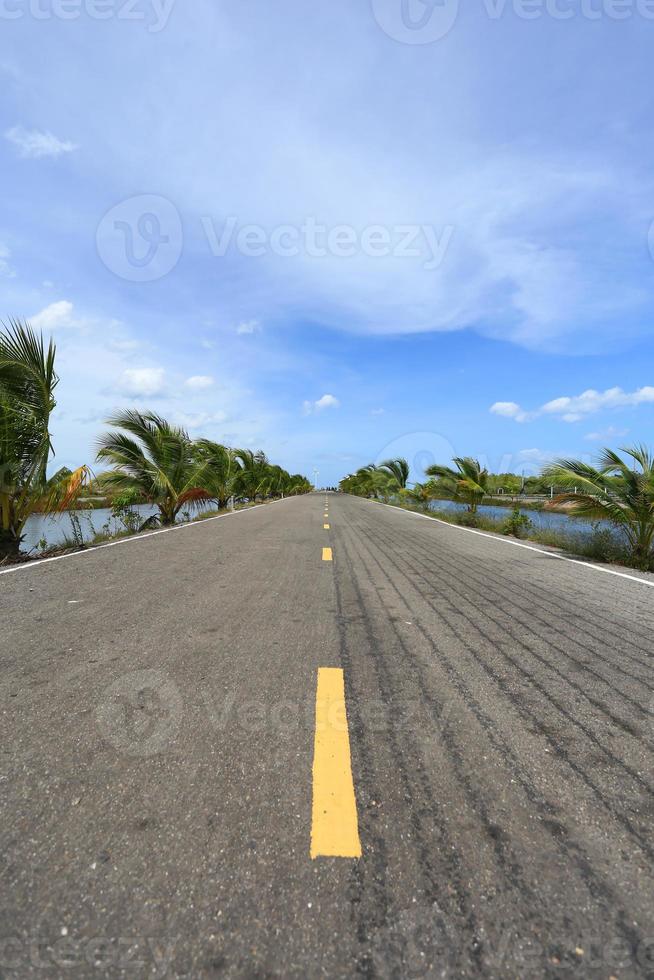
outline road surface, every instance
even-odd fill
[[[654,591],[651,578],[620,577],[358,498],[315,493],[1,575],[0,977],[618,977],[654,976],[652,748]]]

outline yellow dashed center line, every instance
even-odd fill
[[[333,561],[332,553],[332,549],[329,547],[324,547],[322,550],[322,561]]]
[[[330,529],[330,525],[329,523],[325,523],[323,526],[323,527],[325,530],[329,530]]]
[[[356,802],[352,773],[346,710],[343,671],[336,668],[319,668],[318,673],[316,701],[311,844],[311,857],[332,857],[359,858],[361,853]]]

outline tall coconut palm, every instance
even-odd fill
[[[67,507],[87,482],[89,472],[85,467],[61,473],[48,484],[46,472],[52,449],[49,427],[50,417],[55,405],[54,392],[59,380],[55,371],[55,346],[51,339],[46,349],[42,336],[37,335],[26,322],[11,319],[0,333],[0,557],[14,556],[19,552],[26,520],[37,509],[53,509]]]
[[[235,454],[234,450],[214,441],[205,438],[195,441],[195,450],[199,461],[207,463],[207,471],[206,478],[207,486],[217,501],[219,508],[224,508],[235,492],[236,481],[241,469]]]
[[[572,513],[590,518],[607,520],[622,530],[628,542],[634,563],[643,570],[651,567],[654,557],[652,553],[654,538],[654,457],[644,445],[620,449],[626,457],[626,461],[615,451],[605,448],[600,456],[597,468],[575,459],[560,459],[545,469],[543,475],[557,484],[572,488],[554,498],[559,502],[569,505]],[[575,492],[573,488],[580,488],[582,492]]]
[[[451,498],[465,502],[470,513],[476,513],[479,504],[487,493],[489,475],[487,470],[481,466],[478,460],[471,457],[457,457],[452,460],[457,469],[438,465],[432,465],[424,472],[435,481],[431,485],[434,491],[434,497]]]
[[[400,458],[387,460],[379,464],[379,470],[386,472],[395,480],[399,489],[403,489],[407,486],[409,474],[409,465],[406,459]]]
[[[263,451],[254,452],[248,449],[234,449],[234,455],[240,464],[241,468],[236,480],[237,493],[253,502],[260,496],[267,493],[270,474],[268,459]]]
[[[198,454],[192,441],[184,429],[173,425],[154,413],[142,413],[136,410],[124,410],[117,413],[106,421],[115,430],[105,433],[98,445],[98,459],[110,464],[114,469],[103,475],[105,485],[117,491],[135,490],[144,498],[158,507],[159,513],[158,521],[163,525],[172,525],[184,505],[215,499],[215,494],[211,487],[211,463]]]
[[[368,464],[342,480],[339,487],[345,492],[364,497],[379,499],[386,499],[398,489],[395,477],[387,470],[372,464]]]

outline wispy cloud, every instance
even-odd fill
[[[612,426],[608,426],[606,429],[587,433],[584,437],[586,440],[591,441],[603,442],[607,443],[614,439],[623,437],[627,435],[630,429]]]
[[[212,376],[204,375],[195,375],[186,379],[185,384],[187,387],[193,390],[202,390],[211,387],[214,383],[214,379]]]
[[[29,130],[21,126],[15,126],[5,132],[5,138],[16,147],[20,157],[34,159],[45,157],[58,157],[64,154],[72,152],[78,148],[74,143],[60,139],[50,132],[35,129]]]
[[[216,412],[180,413],[173,413],[173,421],[177,424],[191,431],[195,431],[224,423],[228,417],[226,412],[222,411]]]
[[[261,327],[258,320],[250,320],[248,321],[243,321],[236,326],[236,333],[239,335],[251,335],[261,331]]]
[[[303,404],[303,414],[308,415],[331,408],[336,408],[340,407],[340,402],[336,397],[331,394],[325,394],[317,400],[313,402],[306,399]]]
[[[654,403],[654,386],[645,386],[628,393],[619,387],[614,387],[601,392],[590,388],[578,396],[562,396],[547,402],[535,410],[525,410],[519,403],[505,401],[495,402],[490,409],[491,413],[520,422],[527,422],[544,415],[557,417],[566,422],[571,423],[577,422],[589,415],[605,410],[613,410],[628,407],[636,407],[642,404]]]
[[[1,242],[0,245],[0,275],[9,278],[14,278],[16,274],[14,269],[10,266],[9,259],[11,254],[9,248]]]

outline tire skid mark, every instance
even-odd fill
[[[568,674],[561,670],[549,660],[530,646],[526,645],[516,634],[512,627],[499,621],[473,601],[468,594],[457,592],[448,579],[448,587],[453,592],[480,612],[503,633],[507,633],[525,650],[545,667],[557,675],[566,684],[575,690],[595,708],[625,734],[639,743],[652,749],[652,743],[635,729],[632,723],[615,714],[604,702],[596,699],[590,694]],[[642,716],[652,714],[637,702],[611,686],[607,680],[600,675],[600,679],[609,689],[612,694],[619,695]],[[528,624],[516,618],[517,622],[526,627],[536,639],[547,642],[546,638],[541,636],[530,629]],[[420,563],[422,568],[436,575],[437,571],[434,567]],[[558,650],[562,655],[567,656],[564,650],[552,643],[552,648]],[[464,570],[466,580],[472,580],[473,576]],[[499,610],[511,620],[510,614],[503,609]],[[458,607],[454,607],[460,615],[464,614]],[[645,782],[646,786],[651,793],[651,787]],[[392,540],[387,535],[384,540]],[[525,676],[533,676],[522,671]],[[497,646],[498,640],[493,641]],[[633,770],[629,774],[634,775]]]
[[[532,629],[530,621],[535,620],[543,624],[547,630],[557,633],[568,643],[573,643],[583,651],[606,664],[608,669],[621,673],[642,685],[654,693],[654,684],[639,674],[635,674],[601,654],[594,648],[585,644],[573,635],[569,635],[551,624],[548,620],[534,614],[533,607],[526,608],[518,603],[515,598],[517,588],[522,586],[517,583],[506,583],[511,585],[512,591],[508,592],[501,591],[497,585],[498,577],[493,582],[486,578],[475,576],[473,563],[462,565],[453,560],[448,551],[448,559],[453,567],[460,569],[464,572],[465,576],[483,588],[485,592],[492,591],[497,595],[502,596],[510,602],[512,606],[516,606],[529,616],[529,622],[512,617]],[[414,548],[427,557],[433,557],[433,553],[425,552],[425,542],[424,537],[412,535]],[[598,674],[579,661],[575,661],[584,669],[595,674],[611,687],[610,680]],[[550,614],[559,619],[563,616],[561,606],[552,608]],[[651,677],[651,664],[643,664],[636,662],[648,671],[648,677]],[[569,659],[573,659],[562,647],[554,646]],[[546,612],[549,607],[545,603],[539,603]],[[584,620],[579,620],[586,628],[588,623]],[[616,693],[622,694],[621,690],[612,687]],[[534,594],[529,590],[524,588],[525,593]],[[512,615],[503,609],[506,615]],[[402,540],[396,537],[395,541]],[[406,537],[403,543],[407,544]],[[372,529],[371,525],[368,530]]]
[[[616,621],[603,616],[599,610],[593,609],[593,619],[587,619],[588,607],[572,601],[569,593],[559,596],[560,601],[566,603],[579,621],[599,643],[604,644],[607,636],[612,636],[621,643],[625,643],[625,638],[615,631]],[[560,606],[548,603],[542,592],[518,579],[512,578],[492,566],[493,574],[511,590],[521,589],[536,601],[550,615],[560,616],[561,612]],[[642,646],[642,634],[633,632],[627,625],[620,625],[619,629],[628,635],[628,641],[634,649],[645,655],[646,660],[641,660],[632,655],[628,655],[631,660],[647,669],[651,668],[654,655],[650,647]],[[424,535],[419,532],[416,525],[412,523],[410,531],[401,532],[405,542],[410,536],[416,543],[425,541]],[[431,528],[441,533],[442,526],[432,521]],[[491,560],[479,555],[479,561],[491,566]],[[599,630],[598,622],[604,623],[604,635]],[[430,528],[429,521],[422,525],[423,530]],[[599,635],[592,633],[593,629],[598,630]],[[643,629],[652,628],[647,625],[643,625]],[[392,526],[399,533],[397,525]],[[438,541],[442,542],[443,538],[439,536]]]
[[[522,761],[505,737],[500,734],[492,719],[473,696],[471,691],[456,670],[451,660],[419,623],[414,623],[428,645],[437,656],[449,679],[477,720],[493,746],[504,763],[510,763],[511,769],[528,799],[543,816],[540,824],[546,828],[554,845],[565,860],[570,860],[576,867],[591,896],[604,902],[608,912],[618,909],[615,925],[629,945],[632,951],[637,949],[643,936],[627,919],[627,914],[621,907],[621,898],[604,878],[595,871],[587,854],[579,844],[571,838],[567,829],[556,817],[560,808],[548,801],[533,783]],[[425,672],[416,658],[411,657],[414,667],[421,679],[421,689],[423,696],[433,710],[437,710],[434,698],[428,692],[424,676]],[[399,598],[410,612],[414,612],[404,596],[393,582],[381,563],[371,555],[373,560]],[[427,601],[420,591],[416,590],[423,601]],[[384,555],[388,560],[392,561],[392,556]]]
[[[421,816],[423,811],[416,807],[409,773],[417,779],[431,817],[438,819],[437,829],[442,843],[440,853],[449,870],[449,878],[455,888],[457,909],[470,936],[470,951],[477,975],[486,975],[488,971],[480,956],[478,941],[478,924],[474,911],[470,906],[467,893],[461,881],[461,864],[460,855],[452,841],[438,801],[434,798],[428,777],[421,762],[416,758],[414,746],[408,744],[403,748],[394,725],[389,724],[389,735],[395,757],[404,761],[397,768],[404,786],[407,812],[413,828],[420,858],[420,863],[427,886],[426,890],[432,902],[441,905],[448,896],[442,894],[441,882],[432,860],[433,845],[428,842],[429,835],[424,833]],[[381,657],[373,653],[379,646],[363,597],[359,588],[349,549],[344,544],[343,559],[348,571],[349,581],[354,591],[368,643],[369,654],[384,704],[390,706],[393,698],[393,686],[389,671]],[[448,926],[441,917],[440,927],[446,934]]]
[[[521,700],[511,689],[500,673],[479,657],[479,650],[461,639],[472,658],[488,676],[492,679],[515,709],[529,725],[535,725],[540,733],[548,742],[556,756],[565,762],[598,799],[606,810],[630,835],[649,859],[654,861],[654,848],[627,816],[616,810],[613,803],[593,781],[558,740],[554,738],[545,724],[536,717],[531,709],[523,705]],[[455,614],[462,617],[483,639],[485,644],[491,644],[492,648],[496,648],[495,641],[482,631],[477,623],[448,602]],[[427,595],[423,594],[424,602],[448,628],[452,632],[457,633],[457,627],[429,599]],[[377,544],[380,551],[388,561],[397,565],[398,553],[388,554]],[[447,584],[448,589],[452,589],[452,584],[449,580]],[[427,580],[418,573],[419,578],[424,582]],[[412,581],[409,575],[407,580]]]
[[[481,614],[483,618],[494,624],[502,635],[508,633],[519,647],[556,675],[566,684],[573,688],[616,726],[636,741],[651,748],[649,741],[634,731],[632,726],[616,715],[601,702],[592,697],[585,689],[541,654],[525,643],[510,624],[504,624],[466,594],[460,592],[455,589],[451,577],[448,581],[449,590]],[[475,627],[522,675],[574,725],[582,730],[592,743],[618,766],[626,772],[649,793],[654,792],[654,787],[627,763],[620,759],[600,741],[597,736],[556,700],[554,696],[548,693],[536,676],[531,674],[507,652],[503,650],[498,641],[482,630],[480,625],[476,622]],[[418,562],[421,567],[436,575],[438,570]],[[522,623],[536,639],[543,639],[533,632],[527,623]],[[465,573],[465,581],[473,579],[466,568]],[[457,608],[457,614],[465,615],[461,609]],[[553,649],[561,649],[553,645]]]

